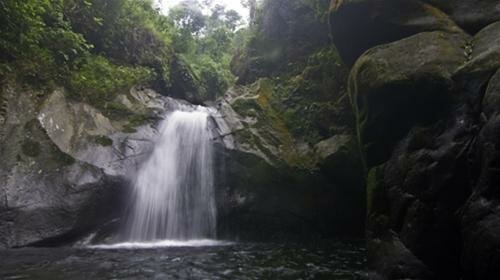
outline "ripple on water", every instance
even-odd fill
[[[363,279],[366,262],[366,252],[363,242],[337,242],[313,245],[293,244],[245,243],[205,242],[182,244],[165,242],[161,246],[149,244],[148,246],[124,245],[120,247],[62,248],[28,248],[12,250],[0,250],[0,279],[30,279],[45,280],[73,279],[77,280],[132,279],[238,279],[246,280],[261,279],[305,279],[352,280]],[[207,243],[212,246],[202,246]]]

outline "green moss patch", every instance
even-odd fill
[[[113,144],[113,140],[110,138],[106,136],[102,135],[94,137],[96,138],[93,140],[98,144],[105,147],[112,146]]]
[[[35,157],[39,156],[40,152],[40,144],[37,142],[30,140],[26,139],[21,146],[22,150],[22,152],[26,155],[30,157]]]

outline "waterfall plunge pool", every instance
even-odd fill
[[[317,241],[312,244],[290,243],[238,243],[214,240],[216,223],[212,145],[210,140],[213,136],[208,129],[209,109],[201,107],[186,107],[180,106],[179,110],[171,112],[160,125],[159,135],[153,152],[138,172],[134,187],[134,194],[130,202],[131,207],[126,228],[121,239],[115,244],[92,245],[54,248],[28,248],[0,250],[0,279],[35,279],[39,280],[78,279],[86,280],[123,279],[271,279],[315,279],[344,280],[366,279],[366,249],[363,241]]]
[[[197,246],[134,248],[112,248],[102,249],[87,247],[31,248],[0,250],[0,279],[26,279],[49,280],[70,279],[74,280],[137,279],[240,279],[244,280],[277,279],[310,279],[349,280],[366,279],[366,249],[363,241],[326,241],[312,244],[288,243],[237,243],[209,246]]]

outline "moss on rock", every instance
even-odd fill
[[[37,157],[40,153],[40,145],[39,143],[32,140],[26,139],[23,143],[21,147],[24,154],[30,157]]]
[[[498,109],[500,108],[500,68],[493,76],[489,82],[485,95],[483,99],[483,110],[488,116],[492,116],[498,113]]]
[[[416,0],[400,1],[383,0],[379,1],[363,0],[332,0],[330,7],[330,28],[333,40],[345,62],[350,64],[354,63],[359,56],[367,50],[378,45],[396,41],[425,31],[442,31],[452,33],[462,33],[461,29],[444,13],[438,9],[429,5]]]
[[[95,137],[95,142],[100,145],[106,147],[111,146],[113,145],[113,141],[112,139],[108,137],[103,135],[100,135]]]
[[[454,106],[463,96],[453,95],[454,84],[453,77],[461,65],[465,64],[466,58],[462,48],[469,37],[464,34],[453,34],[442,32],[425,32],[390,44],[378,46],[366,52],[356,63],[352,68],[349,80],[349,95],[356,117],[358,139],[367,153],[367,162],[369,166],[377,165],[388,158],[394,146],[409,130],[413,126],[419,124],[423,125],[432,123]]]
[[[479,32],[469,41],[468,45],[471,50],[467,63],[462,66],[457,73],[455,79],[460,80],[470,79],[474,78],[475,79],[490,76],[500,67],[500,21],[486,27]]]

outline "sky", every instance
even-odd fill
[[[214,0],[214,4],[220,4],[226,7],[226,9],[232,9],[237,11],[243,18],[247,18],[248,14],[248,10],[243,7],[240,2],[240,0]],[[156,0],[156,1],[160,6],[163,12],[166,14],[170,8],[176,5],[182,1],[183,0]]]

